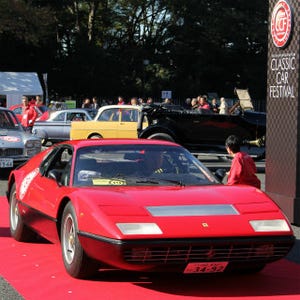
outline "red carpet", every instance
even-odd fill
[[[48,243],[41,243],[29,244],[16,242],[9,236],[8,219],[8,207],[5,197],[0,197],[0,273],[26,300],[35,299],[100,299],[104,300],[109,299],[141,299],[145,300],[168,299],[182,299],[186,300],[193,299],[223,299],[263,300],[270,299],[300,299],[300,265],[284,260],[268,265],[260,274],[240,276],[235,275],[205,276],[206,277],[159,274],[144,274],[120,271],[107,271],[99,272],[98,276],[92,280],[76,280],[67,275],[63,266],[59,246]]]

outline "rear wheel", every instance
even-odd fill
[[[164,133],[156,133],[151,135],[147,138],[150,139],[163,140],[173,142],[175,142],[173,138],[168,134]]]
[[[103,137],[101,135],[97,134],[91,134],[93,135],[89,136],[89,139],[100,139]]]
[[[16,188],[15,183],[14,183],[10,192],[9,203],[9,211],[10,231],[11,235],[15,240],[24,242],[33,240],[36,234],[25,225],[19,212],[18,203],[18,201],[16,197]]]
[[[97,263],[94,263],[85,253],[80,243],[78,236],[78,225],[75,210],[71,202],[69,202],[66,206],[63,213],[61,231],[61,242],[62,254],[65,267],[67,271],[72,277],[79,278],[86,278],[91,276],[97,271],[98,267]]]

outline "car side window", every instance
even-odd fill
[[[11,129],[15,127],[15,125],[12,118],[11,119],[10,114],[5,112],[6,111],[1,111],[0,114],[0,128],[7,129]]]
[[[51,178],[50,174],[50,172],[54,172],[55,176],[56,174],[56,179],[59,183],[64,185],[68,184],[70,176],[71,163],[73,151],[70,146],[62,146],[55,149],[49,154],[40,167],[40,171],[42,172],[43,176]]]
[[[137,122],[138,120],[138,111],[135,109],[122,109],[122,113],[121,120],[123,122]]]
[[[53,117],[53,121],[64,121],[65,119],[65,113],[62,113],[58,114],[54,119]]]
[[[85,120],[85,115],[82,113],[68,113],[67,116],[67,121],[81,121]]]
[[[108,109],[103,111],[98,118],[97,121],[118,121],[119,119],[119,113],[120,109],[118,108],[114,108],[116,109]]]

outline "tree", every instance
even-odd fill
[[[161,90],[170,89],[175,97],[182,98],[194,96],[214,90],[224,97],[233,96],[233,87],[248,87],[252,96],[264,98],[266,89],[267,32],[268,2],[259,0],[248,1],[242,0],[117,0],[2,0],[0,4],[0,41],[2,46],[0,50],[1,66],[7,70],[48,72],[49,85],[55,94],[81,97],[94,95],[115,97],[119,94],[129,97],[133,95],[159,97]]]

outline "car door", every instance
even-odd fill
[[[65,128],[64,128],[66,124],[67,113],[65,112],[58,112],[54,118],[48,121],[43,122],[42,124],[48,128],[46,128],[47,134],[49,139],[59,140],[64,138],[66,136],[65,132]]]
[[[102,111],[102,112],[97,119],[97,122],[93,122],[96,128],[95,127],[94,131],[99,133],[103,138],[117,138],[118,136],[118,132],[121,115],[121,113],[120,115],[121,109],[119,108],[110,108]]]
[[[56,170],[61,176],[67,167],[69,162],[72,158],[72,148],[68,145],[62,145],[55,148],[42,163],[36,176],[31,180],[30,184],[26,193],[26,198],[30,200],[30,204],[33,208],[41,213],[49,216],[55,219],[56,214],[59,196],[62,192],[62,183],[60,184],[52,178],[50,176],[50,171]]]
[[[138,138],[137,129],[139,115],[139,111],[138,108],[133,106],[132,108],[121,108],[120,111],[120,122],[118,127],[117,136],[119,138]]]
[[[79,122],[87,120],[87,119],[90,120],[90,118],[83,112],[79,111],[71,111],[66,113],[66,120],[63,125],[62,128],[62,138],[65,140],[69,140],[70,138],[71,122]]]
[[[59,182],[50,177],[50,171],[56,170],[57,174],[63,175],[66,171],[70,173],[70,168],[69,167],[72,160],[72,148],[68,145],[62,145],[62,146],[55,148],[50,154],[42,163],[38,171],[34,169],[36,176],[30,176],[28,180],[24,180],[24,184],[28,186],[26,193],[27,204],[32,208],[30,214],[24,216],[24,217],[29,225],[38,231],[47,232],[48,234],[47,238],[51,239],[55,239],[57,235],[56,221],[58,208],[61,200],[66,193],[67,185],[66,187],[59,177]]]

